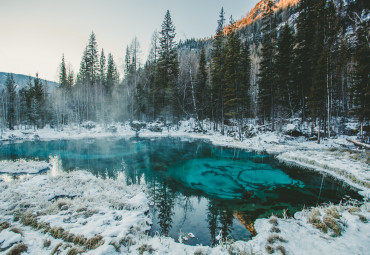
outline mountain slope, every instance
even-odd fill
[[[33,79],[36,78],[31,76],[19,74],[13,74],[16,86],[16,91],[18,91],[22,89],[22,88],[26,88],[29,87],[29,80],[31,77],[32,81],[32,85],[33,83]],[[8,73],[2,72],[0,72],[0,90],[1,92],[4,88],[5,90],[5,85],[7,78]],[[44,85],[46,82],[48,90],[52,90],[57,87],[59,87],[59,84],[55,82],[42,79],[41,80]]]
[[[265,6],[265,2],[266,1],[262,0],[261,1],[257,3],[255,7],[243,18],[241,19],[236,21],[236,29],[239,29],[251,24],[255,21],[259,19],[263,16]],[[276,11],[297,5],[298,4],[300,0],[274,0],[275,2],[275,11]],[[226,28],[225,26],[224,32],[227,33],[231,29],[228,25]]]

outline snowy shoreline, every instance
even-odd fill
[[[217,247],[199,246],[191,246],[176,242],[171,238],[156,235],[152,237],[146,235],[151,223],[148,213],[149,203],[144,186],[131,185],[127,187],[122,178],[104,180],[84,171],[78,171],[71,173],[62,173],[57,158],[50,158],[51,169],[47,174],[35,175],[9,183],[0,183],[1,196],[0,201],[0,254],[5,254],[18,245],[25,244],[29,254],[49,254],[54,251],[60,254],[74,254],[78,251],[88,254],[200,254],[259,254],[279,253],[290,254],[365,254],[370,248],[370,223],[370,204],[367,202],[360,204],[354,201],[347,201],[342,204],[322,206],[303,210],[295,214],[293,218],[284,218],[257,219],[255,225],[257,235],[247,242],[242,241],[232,242],[222,241]],[[151,138],[160,137],[179,137],[194,139],[205,139],[217,146],[224,146],[269,153],[274,155],[283,162],[330,174],[361,190],[361,194],[368,198],[369,165],[351,157],[351,153],[340,150],[338,143],[346,143],[345,137],[329,140],[319,144],[299,138],[293,139],[274,133],[260,134],[242,142],[232,137],[222,136],[215,131],[207,134],[189,133],[195,125],[187,122],[180,126],[180,130],[164,131],[160,133],[143,130],[139,132],[139,137]],[[5,132],[2,137],[3,142],[9,136],[18,142],[35,140],[35,134],[38,140],[106,138],[111,137],[121,138],[137,136],[127,123],[125,125],[115,124],[117,130],[113,133],[98,125],[90,130],[82,128],[67,127],[61,132],[48,128],[24,134],[18,130]]]
[[[219,132],[209,131],[205,134],[192,132],[195,126],[194,120],[181,122],[178,130],[174,127],[168,130],[164,128],[162,132],[153,132],[147,129],[143,129],[136,133],[128,123],[114,123],[109,126],[105,126],[94,123],[88,123],[92,128],[86,128],[79,126],[65,126],[62,131],[57,131],[48,127],[36,131],[24,130],[8,130],[0,137],[0,141],[6,142],[41,141],[64,139],[71,139],[116,138],[129,138],[138,136],[144,138],[175,137],[207,140],[216,146],[222,146],[260,152],[264,152],[274,156],[283,163],[300,167],[310,170],[318,171],[336,178],[357,189],[362,196],[370,197],[370,167],[365,158],[361,163],[351,151],[347,151],[343,149],[343,145],[347,147],[351,146],[355,149],[353,145],[347,141],[348,136],[343,136],[333,139],[323,140],[320,145],[313,141],[308,141],[302,137],[298,138],[291,138],[280,133],[269,132],[257,134],[257,136],[240,141],[236,138],[220,134]],[[364,157],[370,157],[364,151]],[[115,127],[113,133],[111,127]]]

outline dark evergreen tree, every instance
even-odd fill
[[[87,48],[86,61],[87,66],[86,67],[87,74],[87,78],[90,84],[94,84],[98,80],[99,76],[99,62],[97,46],[96,38],[94,32],[92,32],[90,36],[89,41]]]
[[[209,108],[209,100],[210,96],[207,84],[208,75],[207,74],[207,67],[206,56],[204,46],[201,49],[199,63],[196,79],[196,86],[195,93],[199,119],[202,120],[207,116]]]
[[[106,68],[107,70],[106,64],[106,60],[103,48],[101,51],[99,65],[99,81],[104,87],[106,80]]]
[[[16,87],[15,82],[13,76],[13,74],[8,73],[6,83],[5,81],[7,100],[7,120],[9,129],[13,130],[16,123],[16,93],[15,89]]]
[[[225,75],[224,79],[225,87],[225,107],[227,117],[232,118],[239,120],[241,119],[242,115],[241,103],[242,99],[241,100],[242,95],[240,90],[241,62],[240,60],[241,56],[241,43],[238,35],[235,31],[235,23],[231,18],[231,23],[229,26],[230,29],[227,35],[227,41],[225,47]]]
[[[286,23],[282,28],[277,43],[276,68],[276,78],[277,98],[276,103],[282,107],[280,114],[285,114],[290,113],[291,117],[297,109],[299,97],[297,89],[293,80],[293,74],[292,70],[294,69],[293,64],[294,57],[293,52],[294,42],[293,31],[291,27]]]
[[[224,134],[224,70],[224,36],[223,32],[225,20],[223,7],[220,12],[216,34],[214,39],[212,52],[211,73],[212,86],[211,86],[213,102],[212,101],[213,111],[213,120],[215,124],[216,131],[218,123],[221,118],[221,133]]]
[[[113,58],[113,55],[109,53],[108,55],[108,59],[106,77],[106,94],[110,97],[112,96],[112,92],[115,86],[119,81],[119,76],[116,65]]]
[[[265,0],[265,8],[263,18],[263,22],[261,30],[263,34],[262,54],[261,59],[259,79],[259,104],[260,114],[263,118],[263,120],[268,119],[272,121],[272,130],[274,130],[276,109],[275,110],[276,104],[275,100],[276,94],[276,84],[275,66],[274,61],[276,52],[275,48],[276,40],[276,28],[274,12],[274,2],[271,0]]]
[[[240,59],[240,90],[239,94],[242,114],[242,119],[246,117],[251,117],[250,107],[251,107],[250,95],[251,77],[251,65],[250,52],[250,48],[249,44],[247,40],[246,39],[242,48]]]
[[[312,85],[313,69],[315,62],[313,58],[312,51],[314,42],[315,26],[316,15],[314,11],[315,1],[317,0],[301,0],[298,6],[299,15],[296,23],[297,31],[295,52],[294,69],[294,83],[298,85],[300,96],[300,108],[301,112],[302,120],[305,120],[307,116],[307,98],[309,94],[310,89]]]
[[[177,52],[175,47],[176,45],[174,38],[175,38],[175,28],[172,22],[170,12],[167,10],[164,20],[162,24],[162,29],[160,33],[160,40],[159,59],[157,64],[156,91],[156,102],[155,107],[157,116],[161,115],[166,118],[173,117],[178,115],[178,105],[176,102],[176,89],[178,74],[178,65]]]
[[[67,71],[65,63],[64,53],[62,56],[62,61],[60,65],[59,80],[59,84],[61,89],[66,89],[67,87],[68,82]]]

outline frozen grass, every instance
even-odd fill
[[[18,243],[20,244],[17,244],[10,249],[11,250],[7,252],[6,255],[20,255],[22,253],[27,251],[28,250],[28,246],[27,245],[23,243]]]

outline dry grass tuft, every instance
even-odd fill
[[[323,220],[326,226],[333,230],[335,236],[340,236],[341,232],[341,229],[337,222],[332,216],[328,215],[324,215]]]
[[[75,236],[72,242],[75,244],[80,245],[84,245],[86,243],[87,239],[82,235],[78,235],[76,236]]]
[[[152,254],[155,250],[151,247],[153,246],[146,244],[141,245],[138,249],[140,255],[141,253],[141,255],[145,252],[149,252],[147,253]]]
[[[43,247],[46,248],[50,247],[51,244],[51,240],[49,239],[44,239],[43,242]]]
[[[28,250],[28,246],[27,245],[23,243],[20,243],[14,246],[13,247],[10,251],[5,254],[7,255],[20,255],[22,253],[27,251]]]
[[[119,244],[122,245],[122,244],[126,247],[128,247],[132,245],[135,245],[136,243],[134,239],[134,236],[130,234],[126,236],[120,240]]]
[[[6,229],[10,227],[10,223],[3,221],[5,222],[1,222],[0,225],[0,232],[5,229]]]
[[[268,254],[270,254],[274,253],[274,248],[271,246],[269,245],[267,245],[266,244],[265,249]]]
[[[105,243],[104,242],[104,241],[102,236],[100,235],[96,235],[96,236],[89,238],[85,243],[86,250],[87,249],[95,249]]]
[[[352,206],[348,208],[347,211],[352,214],[356,213],[357,212],[361,211],[361,209],[360,208],[355,206]]]
[[[84,252],[85,252],[85,250],[77,247],[72,247],[67,253],[67,255],[75,255],[80,254]]]
[[[53,249],[50,254],[51,255],[53,255],[57,253],[58,255],[59,253],[59,247],[60,249],[63,244],[62,242],[60,243],[58,243]]]
[[[204,249],[199,248],[194,252],[194,255],[205,255],[208,253],[203,250]]]
[[[271,224],[274,226],[277,226],[278,224],[278,220],[275,216],[271,216],[273,217],[270,217],[269,222]]]
[[[280,236],[276,234],[272,234],[274,235],[269,236],[267,240],[268,243],[272,244],[276,242],[276,241],[285,242],[287,241]]]
[[[21,223],[26,226],[30,226],[34,228],[37,228],[38,225],[37,218],[35,215],[30,212],[26,212],[22,215],[21,219]]]
[[[339,219],[340,217],[339,213],[336,207],[334,206],[332,206],[326,209],[326,214],[331,216],[336,219]]]
[[[22,230],[21,230],[18,228],[14,227],[9,230],[15,233],[20,234],[22,237],[24,235]]]
[[[280,245],[276,247],[276,250],[280,251],[282,255],[286,255],[286,249],[282,246]]]
[[[364,223],[367,223],[368,222],[366,217],[363,215],[362,214],[358,214],[359,219]]]
[[[42,222],[38,222],[37,229],[38,230],[42,230],[42,232],[46,233],[50,231],[50,225],[48,223]]]
[[[53,227],[55,228],[51,228],[49,232],[51,236],[52,236],[57,239],[62,239],[63,236],[65,231],[64,230],[62,227]]]
[[[270,232],[276,233],[280,233],[281,231],[279,228],[274,226],[274,227],[271,228]]]

